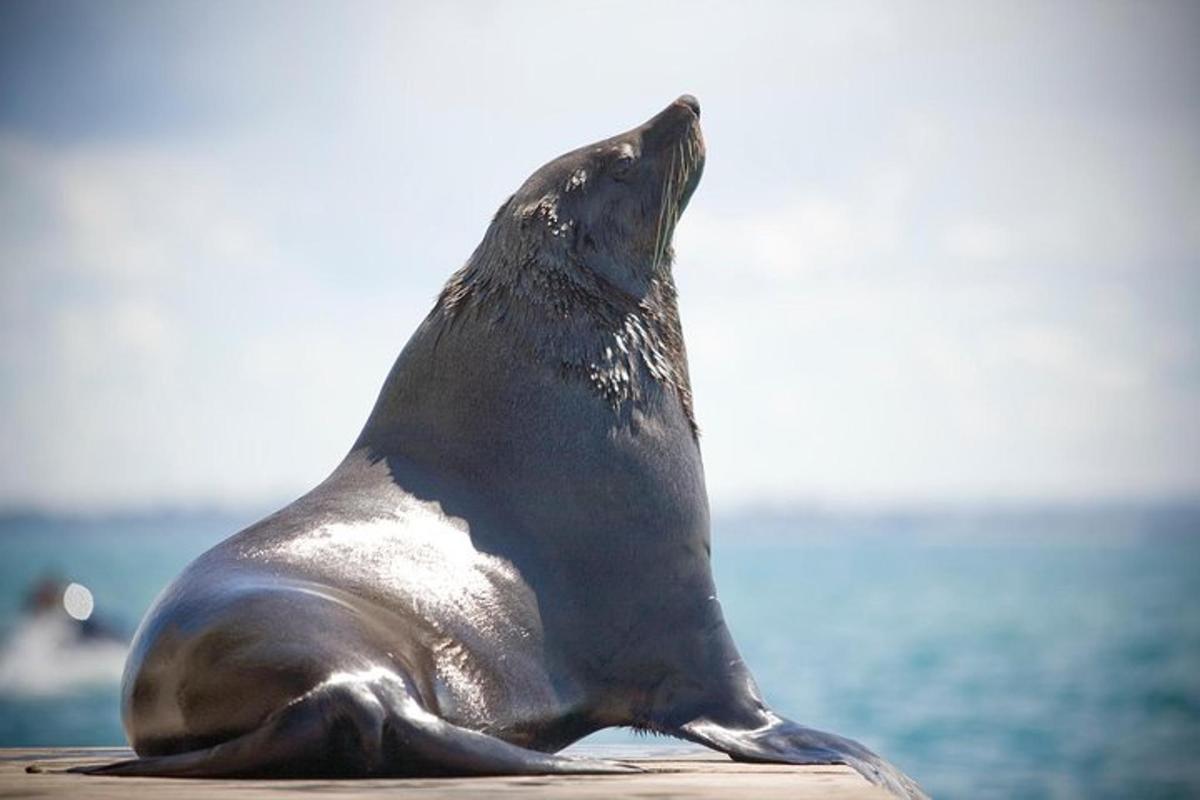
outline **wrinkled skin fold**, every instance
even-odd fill
[[[684,96],[639,127],[564,155],[540,168],[500,208],[475,252],[454,276],[394,364],[360,437],[327,480],[293,503],[199,556],[157,599],[135,636],[122,687],[123,723],[138,758],[90,770],[102,774],[194,777],[472,775],[627,772],[631,765],[560,757],[553,753],[601,727],[630,726],[696,741],[745,761],[849,765],[901,797],[924,797],[912,780],[857,742],[800,726],[768,710],[726,627],[711,574],[708,506],[672,269],[672,234],[702,174],[705,154],[696,99]]]

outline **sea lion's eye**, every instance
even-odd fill
[[[628,151],[624,151],[619,155],[613,159],[611,173],[613,177],[619,180],[623,180],[629,175],[629,171],[634,165],[635,158],[633,153]]]
[[[624,145],[619,149],[617,154],[612,163],[610,174],[615,178],[619,180],[625,178],[636,159],[633,149],[629,145]]]

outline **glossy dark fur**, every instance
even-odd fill
[[[202,555],[164,592],[141,625],[128,662],[123,691],[124,725],[139,759],[99,769],[106,774],[200,776],[517,774],[629,770],[623,765],[549,755],[603,726],[634,726],[697,741],[744,760],[849,764],[901,796],[922,796],[911,780],[855,742],[801,727],[768,711],[725,626],[711,575],[708,507],[671,269],[672,231],[700,177],[704,155],[697,102],[684,96],[639,128],[562,156],[540,169],[501,207],[475,253],[449,283],[392,368],[371,416],[349,455],[320,487]]]

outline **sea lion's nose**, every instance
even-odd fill
[[[686,106],[699,118],[701,113],[699,101],[692,94],[683,94],[675,102],[678,104]]]
[[[662,148],[673,148],[682,137],[692,135],[693,129],[698,131],[700,108],[698,100],[689,93],[681,96],[649,120],[639,129],[642,133],[643,153],[655,152]]]

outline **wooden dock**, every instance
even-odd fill
[[[40,748],[0,749],[0,798],[94,798],[98,800],[135,800],[141,798],[237,800],[303,794],[329,800],[360,800],[371,797],[429,800],[463,800],[485,796],[492,800],[514,800],[518,798],[642,798],[690,800],[694,798],[761,800],[823,798],[843,800],[889,797],[848,767],[739,764],[711,751],[676,747],[636,747],[596,745],[571,751],[600,758],[613,758],[635,763],[647,770],[644,774],[613,776],[551,776],[455,779],[351,780],[197,780],[95,777],[65,773],[66,768],[130,757],[130,751],[118,748]]]

